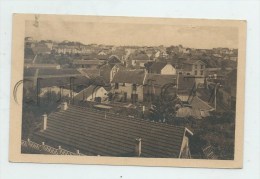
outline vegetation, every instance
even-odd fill
[[[42,124],[41,122],[41,118],[44,113],[49,114],[57,109],[57,108],[61,101],[58,97],[60,96],[55,93],[46,94],[38,100],[38,104],[37,101],[36,94],[36,90],[32,88],[24,88],[23,108],[22,117],[22,139],[24,139],[31,138],[33,133],[34,132],[40,129]],[[62,99],[65,100],[67,99]]]

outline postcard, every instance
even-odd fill
[[[10,111],[10,146],[9,161],[14,162],[126,165],[182,167],[227,168],[243,168],[243,137],[246,41],[246,21],[238,20],[177,19],[171,18],[117,17],[66,15],[29,14],[13,14],[12,65]]]

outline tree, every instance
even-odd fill
[[[158,99],[153,101],[151,107],[149,111],[148,118],[153,121],[160,121],[169,123],[173,123],[174,122],[178,107],[179,104],[180,106],[180,101],[177,97],[176,95],[170,95],[167,91],[167,94],[165,95],[161,95]]]

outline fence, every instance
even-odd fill
[[[29,149],[34,150],[40,153],[45,153],[55,155],[78,155],[82,156],[84,155],[80,153],[78,149],[76,153],[72,152],[69,151],[61,148],[61,146],[60,145],[58,149],[57,149],[48,145],[45,145],[44,142],[41,144],[36,143],[32,141],[31,141],[28,139],[27,141],[23,140],[21,142],[21,146],[25,148],[31,150]]]

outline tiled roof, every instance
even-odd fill
[[[189,60],[183,61],[183,63],[188,64],[194,64],[198,62],[203,63],[201,64],[206,64],[204,62],[200,60],[191,59]]]
[[[162,123],[153,122],[135,118],[124,117],[119,115],[97,111],[77,106],[72,106],[70,105],[67,110],[53,113],[48,116],[47,130],[37,132],[36,136],[43,138],[46,142],[53,141],[61,145],[70,146],[75,149],[77,149],[90,155],[113,156],[134,156],[135,144],[135,139],[140,138],[142,139],[141,150],[141,157],[179,158],[180,151],[185,130],[185,127],[178,127]]]
[[[162,69],[166,66],[167,63],[163,62],[155,62],[157,63],[153,63],[150,68],[151,72],[156,73],[160,73]]]
[[[152,74],[147,74],[147,76],[145,80],[145,84],[149,84],[152,83],[154,85],[162,87],[167,84],[171,83],[176,84],[176,80],[177,76],[175,75],[168,75]],[[151,81],[153,82],[150,82]]]
[[[201,119],[210,115],[209,112],[210,111],[214,109],[208,104],[199,98],[199,97],[196,96],[192,98],[191,99],[189,102],[190,107],[184,107],[180,108],[177,112],[176,117],[187,117],[191,116],[195,118],[196,119]]]
[[[180,91],[184,91],[182,90],[190,92],[193,87],[195,82],[195,78],[194,76],[178,75],[178,90]]]
[[[142,70],[130,70],[128,71],[124,70],[120,71],[120,69],[115,75],[112,81],[112,83],[127,83],[143,85],[144,78],[145,76],[145,72]]]
[[[131,55],[132,60],[138,60],[136,61],[141,60],[149,60],[149,59],[148,55],[144,53],[140,53],[136,52],[136,53]]]
[[[74,59],[73,64],[78,65],[99,65],[103,62],[97,59],[95,60],[75,60]]]
[[[56,87],[63,86],[68,89],[70,86],[70,78],[68,77],[54,77],[50,78],[42,78],[40,81],[40,87],[42,88],[47,87],[58,86]],[[89,78],[83,76],[79,76],[74,79],[74,91],[76,90],[77,92],[77,87],[83,86],[89,84]]]
[[[205,117],[209,116],[209,111],[213,110],[213,107],[212,107],[206,102],[199,98],[199,97],[196,96],[192,98],[193,99],[189,101],[189,102],[192,107],[191,114],[194,118],[199,119],[203,119],[201,118]]]

